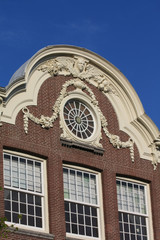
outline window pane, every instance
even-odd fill
[[[117,195],[119,214],[119,219],[120,239],[123,240],[127,240],[125,239],[134,240],[143,240],[145,237],[147,240],[147,226],[146,221],[148,217],[146,214],[146,200],[145,196],[146,196],[145,190],[146,192],[145,186],[140,184],[122,180],[118,179],[117,182]]]
[[[5,216],[7,217],[7,221],[15,223],[19,223],[25,225],[33,226],[42,228],[42,196],[37,193],[42,193],[42,162],[33,160],[23,157],[21,157],[9,154],[4,154],[4,181],[5,185],[4,194]],[[21,214],[23,218],[19,219],[19,214]],[[7,189],[9,185],[13,189]],[[25,190],[30,191],[30,193],[23,191]]]
[[[5,201],[5,210],[11,210],[11,205],[10,201]]]
[[[42,228],[42,219],[40,218],[36,218],[36,227]]]
[[[97,204],[97,190],[96,175],[94,174],[86,173],[82,171],[76,171],[78,170],[64,168],[63,170],[63,174],[64,194],[64,198],[67,199],[75,200],[80,202],[84,202],[93,204]]]
[[[92,237],[98,237],[98,215],[97,213],[98,209],[97,202],[98,204],[97,197],[97,181],[96,174],[92,174],[88,172],[68,168],[64,167],[63,172],[64,193],[65,203],[65,213],[66,227],[66,231],[75,234],[82,235]],[[75,200],[73,202],[69,200]],[[94,204],[94,206],[91,205]]]
[[[11,213],[7,211],[5,211],[5,216],[7,220],[7,221],[11,222]]]
[[[6,199],[10,199],[10,190],[4,189],[4,198]]]

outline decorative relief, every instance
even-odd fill
[[[90,64],[88,60],[82,57],[76,56],[73,57],[75,58],[65,57],[58,57],[54,59],[49,60],[44,63],[39,67],[38,68],[39,71],[48,72],[51,76],[60,75],[68,76],[71,75],[82,80],[84,80],[90,84],[92,84],[98,88],[98,89],[104,93],[111,93],[117,95],[117,94],[113,86],[110,81],[109,77],[100,70],[92,65]]]
[[[30,110],[26,107],[22,109],[24,116],[24,128],[26,135],[28,132],[28,119],[29,119],[37,124],[41,125],[42,128],[49,128],[53,127],[53,125],[54,121],[58,118],[60,111],[60,106],[63,99],[68,95],[67,88],[72,85],[76,88],[76,91],[82,91],[85,89],[88,93],[91,99],[91,102],[96,109],[99,115],[101,122],[101,124],[106,136],[108,137],[110,142],[113,146],[114,147],[118,149],[123,148],[129,148],[132,161],[133,163],[134,161],[134,144],[133,140],[129,138],[129,140],[125,142],[122,142],[119,137],[119,136],[109,133],[107,126],[108,126],[107,120],[101,111],[98,105],[98,101],[97,101],[95,96],[91,89],[82,81],[80,79],[76,78],[77,79],[72,79],[68,81],[67,81],[63,84],[62,89],[59,96],[56,101],[53,107],[53,113],[51,117],[46,117],[42,115],[41,114],[40,120],[28,111]],[[62,128],[63,132],[61,136],[62,137],[67,139],[70,138],[65,132],[60,120],[60,127]],[[101,138],[101,134],[98,139],[99,140],[93,143],[98,147],[102,145],[99,142]]]
[[[155,169],[156,171],[157,167],[160,157],[160,136],[158,136],[157,139],[155,139],[153,143],[152,143],[150,147],[152,148],[152,153],[153,159],[152,163],[154,167],[154,171]]]
[[[2,125],[1,119],[3,112],[3,99],[4,98],[0,97],[0,128]]]
[[[105,73],[89,63],[89,60],[79,56],[74,56],[73,58],[69,57],[58,57],[54,59],[46,61],[46,62],[41,65],[38,69],[39,71],[48,72],[51,76],[60,75],[68,76],[71,75],[74,77],[78,78],[91,84],[98,88],[102,93],[107,94],[113,94],[117,96],[119,96],[118,95],[114,87],[111,83],[109,76],[105,74]],[[126,142],[125,143],[120,141],[119,137],[114,135],[109,134],[107,129],[105,125],[106,124],[105,119],[102,115],[101,117],[101,121],[103,129],[105,132],[107,137],[109,138],[112,145],[117,148],[126,148],[124,147],[130,148],[130,152],[132,161],[134,161],[134,156],[133,141],[134,140],[130,139]],[[158,163],[158,155],[160,158],[160,136],[152,145],[153,165],[155,170]]]
[[[154,142],[155,146],[155,147],[157,151],[160,151],[160,134]]]

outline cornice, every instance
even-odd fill
[[[155,146],[155,151],[152,146],[153,146],[160,134],[159,130],[149,117],[145,113],[140,99],[131,85],[124,75],[114,66],[105,59],[86,49],[72,46],[60,45],[56,46],[49,46],[42,49],[33,56],[28,63],[25,70],[25,78],[13,83],[5,92],[0,89],[0,95],[3,100],[3,107],[1,104],[1,122],[7,122],[15,125],[15,120],[18,113],[21,109],[29,105],[37,105],[37,100],[38,92],[44,81],[52,75],[52,74],[43,68],[47,61],[53,59],[60,59],[60,57],[75,61],[75,57],[85,59],[88,65],[89,65],[99,73],[95,76],[100,78],[100,72],[102,72],[108,81],[107,90],[104,89],[105,85],[101,86],[91,77],[87,78],[79,74],[74,76],[86,81],[99,89],[110,101],[117,115],[120,129],[125,132],[131,137],[138,147],[141,159],[142,158],[153,161],[153,150],[156,157],[156,162],[160,162],[160,156]],[[14,89],[22,84],[26,84],[24,90],[15,93]],[[74,75],[74,71],[71,70],[71,75]]]

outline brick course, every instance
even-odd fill
[[[4,123],[2,127],[0,127],[0,182],[3,187],[3,172],[2,153],[3,149],[8,149],[26,153],[44,158],[47,162],[48,195],[49,213],[49,225],[50,233],[54,235],[56,240],[61,240],[65,239],[65,224],[64,207],[63,184],[63,177],[62,166],[64,162],[75,164],[100,171],[102,174],[102,183],[105,225],[105,232],[106,240],[119,240],[119,234],[118,211],[116,189],[116,175],[123,176],[144,181],[150,183],[152,213],[154,233],[155,240],[160,240],[160,214],[158,210],[160,209],[160,186],[159,182],[160,176],[160,167],[158,166],[156,171],[154,171],[151,162],[140,158],[137,146],[135,146],[135,161],[133,164],[130,157],[130,152],[128,148],[118,150],[112,146],[102,130],[102,138],[101,142],[105,151],[102,156],[86,151],[80,149],[65,147],[61,145],[60,138],[61,130],[59,126],[59,117],[55,122],[53,127],[47,130],[29,120],[29,129],[28,134],[25,134],[23,124],[23,114],[21,110],[17,116],[15,125]],[[45,116],[52,116],[52,108],[58,96],[64,82],[72,77],[56,76],[45,81],[41,87],[38,96],[38,101],[37,106],[28,106],[30,112],[39,118],[42,114]],[[120,136],[121,141],[127,141],[129,137],[127,134],[119,130],[118,120],[115,112],[109,100],[96,88],[90,85],[89,85],[96,97],[99,103],[99,107],[105,116],[108,122],[108,128],[111,133]],[[8,239],[15,239],[19,240],[23,239],[28,240],[34,240],[43,239],[43,238],[21,235],[23,234],[14,233],[10,233]],[[0,194],[0,214],[4,215],[3,190]]]

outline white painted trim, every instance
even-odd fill
[[[137,180],[132,178],[118,177],[116,177],[116,180],[123,180],[127,182],[136,183],[144,186],[145,188],[145,197],[147,210],[147,214],[144,215],[145,217],[146,215],[147,223],[146,221],[148,233],[148,240],[154,240],[153,227],[152,215],[151,204],[151,197],[150,188],[149,184],[142,181]],[[134,212],[124,211],[123,210],[119,212],[125,212],[133,214],[135,214]],[[142,215],[144,214],[137,214],[136,212],[136,215],[144,216]]]
[[[136,144],[140,153],[140,157],[148,160],[153,161],[153,155],[157,155],[156,156],[157,162],[160,162],[160,154],[156,152],[153,154],[152,149],[150,146],[159,135],[160,133],[157,127],[152,121],[145,113],[142,105],[135,91],[131,85],[122,73],[115,67],[110,63],[101,57],[85,49],[80,48],[71,46],[50,46],[41,50],[32,57],[26,67],[25,79],[14,83],[8,90],[6,94],[0,93],[1,97],[7,97],[11,91],[18,86],[23,82],[26,83],[26,90],[15,95],[7,101],[5,105],[2,110],[3,113],[1,117],[1,122],[7,122],[11,124],[15,124],[16,117],[19,111],[24,107],[30,105],[37,105],[37,98],[39,90],[44,81],[51,75],[46,72],[38,71],[34,67],[38,61],[45,61],[51,56],[55,57],[60,56],[72,57],[76,55],[77,56],[82,57],[86,59],[92,64],[103,71],[107,75],[117,94],[117,95],[112,94],[104,93],[111,103],[117,115],[120,129],[129,135]]]
[[[37,157],[27,154],[22,153],[17,151],[8,150],[4,149],[3,152],[5,154],[10,154],[15,156],[24,157],[33,160],[40,161],[42,164],[42,194],[37,194],[37,195],[42,197],[42,222],[43,228],[34,227],[26,225],[17,224],[9,222],[6,223],[10,226],[12,226],[13,225],[21,229],[27,229],[35,231],[46,232],[44,233],[49,233],[49,225],[48,206],[48,190],[47,177],[47,173],[46,160],[45,160],[42,158]],[[29,193],[31,193],[30,191],[24,190],[24,191],[18,188],[17,187],[17,191]],[[15,190],[15,188],[13,189],[13,187],[7,187],[7,189],[9,189]],[[36,192],[33,192],[34,195],[36,195]]]
[[[73,92],[69,92],[68,96],[65,97],[62,101],[60,109],[60,112],[61,126],[66,133],[65,134],[75,141],[85,144],[85,143],[90,144],[96,147],[97,147],[98,143],[100,145],[99,140],[100,142],[101,134],[101,123],[99,115],[95,106],[91,103],[92,99],[81,91],[71,91]],[[63,113],[64,106],[68,100],[72,100],[70,99],[77,99],[84,103],[90,110],[92,114],[95,126],[94,127],[94,131],[92,135],[88,138],[87,139],[83,139],[76,137],[76,135],[71,132],[66,125],[64,118]]]
[[[98,204],[96,205],[99,210],[98,213],[99,211],[98,221],[99,237],[97,238],[87,236],[79,235],[74,234],[66,233],[66,236],[70,238],[68,239],[81,239],[85,240],[90,239],[96,239],[105,240],[105,231],[104,216],[103,201],[102,184],[101,173],[97,171],[87,168],[73,165],[69,164],[63,164],[63,167],[72,168],[70,169],[80,170],[86,172],[92,173],[96,175],[97,179],[97,184],[98,184],[97,188],[98,196]],[[94,206],[93,204],[89,204],[90,206]],[[85,205],[85,202],[81,203]]]

